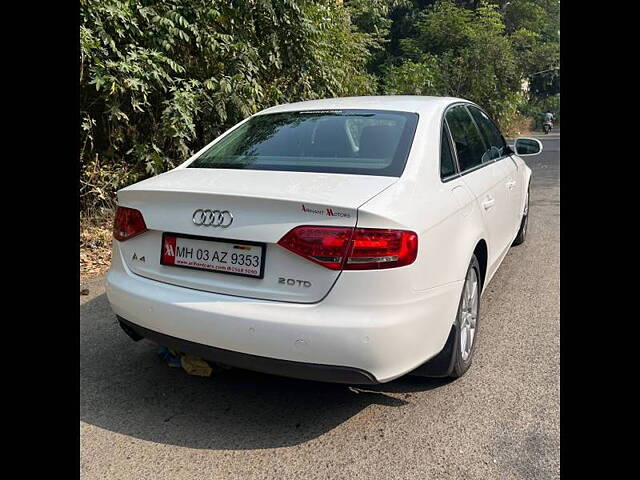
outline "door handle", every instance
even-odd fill
[[[495,203],[495,199],[491,197],[487,197],[487,199],[483,202],[482,203],[483,208],[486,210],[488,210],[493,207]]]
[[[510,190],[516,185],[516,181],[510,181],[506,183],[506,187]]]

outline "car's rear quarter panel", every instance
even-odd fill
[[[469,194],[467,204],[462,204],[451,191],[461,180],[441,182],[439,169],[440,153],[440,130],[442,109],[421,117],[412,149],[405,171],[399,181],[374,197],[359,208],[357,226],[368,228],[394,228],[412,230],[418,234],[418,255],[414,263],[406,267],[368,272],[358,280],[357,272],[344,272],[338,281],[341,289],[334,289],[331,295],[338,296],[345,291],[353,291],[359,281],[368,288],[360,301],[376,303],[377,294],[388,302],[396,301],[399,306],[415,300],[419,305],[427,295],[433,307],[424,313],[422,321],[416,321],[412,327],[414,340],[407,340],[408,345],[417,340],[423,343],[425,352],[438,352],[444,345],[457,313],[458,302],[466,272],[476,244],[482,239],[486,239],[485,226],[478,212],[475,199]]]

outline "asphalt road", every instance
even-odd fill
[[[524,245],[512,248],[483,297],[481,326],[474,365],[464,377],[453,382],[409,377],[367,389],[286,379],[234,369],[208,378],[194,377],[179,369],[171,369],[157,358],[155,345],[146,341],[134,343],[121,332],[107,303],[101,278],[88,284],[90,295],[80,297],[80,386],[81,478],[86,479],[178,479],[213,478],[256,479],[260,478],[315,479],[359,478],[364,479],[547,479],[559,477],[560,438],[559,421],[560,372],[559,357],[559,236],[560,202],[559,189],[560,145],[559,132],[542,137],[545,149],[542,155],[526,159],[533,170],[528,238]]]

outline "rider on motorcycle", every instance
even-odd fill
[[[549,111],[544,114],[543,127],[545,131],[545,133],[548,133],[553,127],[553,125],[554,115],[550,112]]]

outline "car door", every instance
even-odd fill
[[[492,158],[492,150],[485,142],[483,137],[465,105],[460,104],[452,107],[446,112],[445,117],[451,133],[458,162],[463,181],[475,197],[488,233],[488,260],[489,270],[493,271],[505,250],[512,241],[510,223],[508,219],[509,213],[505,183],[508,172],[501,163]]]
[[[513,240],[517,234],[520,225],[522,213],[523,185],[523,175],[519,168],[518,164],[512,156],[501,133],[495,124],[488,116],[485,112],[473,105],[469,105],[468,109],[474,119],[490,149],[490,154],[501,166],[505,171],[505,180],[504,184],[509,212],[509,217],[504,220],[508,223],[504,226],[510,233],[510,238]]]

